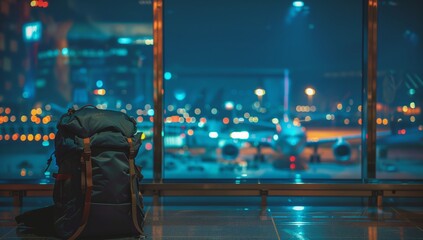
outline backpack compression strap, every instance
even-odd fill
[[[68,239],[70,240],[75,239],[81,234],[85,227],[87,223],[89,215],[91,202],[92,182],[92,170],[91,155],[90,142],[90,138],[83,138],[84,145],[84,149],[83,153],[81,157],[81,191],[85,191],[85,198],[82,217],[81,224],[74,234]]]
[[[138,216],[137,212],[137,208],[136,197],[134,189],[134,181],[136,181],[135,163],[134,162],[135,153],[132,140],[131,138],[127,138],[127,140],[129,144],[129,155],[130,185],[131,194],[132,212],[132,219],[135,227],[137,231],[141,234],[143,234],[143,232],[140,228],[137,217]]]

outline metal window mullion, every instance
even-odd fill
[[[163,86],[163,15],[163,0],[153,0],[153,38],[154,42],[153,49],[153,73],[154,75],[153,80],[154,90],[153,99],[154,103],[153,138],[154,149],[153,162],[153,183],[161,183],[163,179],[163,108],[163,95],[164,91]]]
[[[363,44],[362,48],[363,60],[363,72],[362,76],[363,92],[362,130],[362,144],[363,148],[362,153],[362,180],[365,182],[369,182],[376,178],[376,110],[377,58],[377,14],[378,0],[363,0]]]

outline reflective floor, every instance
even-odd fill
[[[162,199],[154,204],[151,197],[146,197],[146,210],[145,231],[148,239],[296,239],[300,240],[313,239],[370,239],[374,240],[399,239],[423,239],[423,199],[411,199],[385,198],[383,209],[370,206],[367,198],[339,198],[297,197],[293,198],[285,197],[268,197],[268,207],[260,208],[261,198],[251,197],[167,197]],[[25,198],[23,208],[12,208],[12,200],[8,198],[0,198],[0,239],[52,239],[29,233],[23,233],[21,228],[17,227],[13,217],[23,211],[49,205],[52,201],[47,198]]]

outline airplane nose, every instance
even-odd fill
[[[286,140],[287,143],[291,146],[297,146],[299,143],[300,142],[300,138],[296,137],[288,137]]]

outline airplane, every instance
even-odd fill
[[[198,139],[186,144],[186,148],[204,147],[217,148],[217,153],[209,150],[204,151],[209,154],[208,157],[213,159],[239,162],[238,158],[242,149],[247,147],[248,144],[256,149],[253,160],[263,161],[265,157],[263,151],[267,151],[266,155],[273,155],[273,162],[275,168],[288,167],[294,170],[301,168],[301,163],[296,165],[300,156],[306,148],[311,148],[312,152],[309,158],[310,163],[321,163],[321,156],[319,152],[319,146],[332,144],[331,148],[335,161],[343,164],[351,162],[352,149],[353,147],[351,142],[356,142],[358,147],[362,137],[361,133],[354,134],[320,138],[307,138],[307,129],[301,125],[301,121],[298,118],[292,119],[288,111],[289,107],[289,71],[285,69],[284,74],[285,87],[284,90],[284,110],[281,112],[282,118],[274,118],[278,114],[273,114],[272,122],[264,123],[262,122],[254,124],[248,123],[244,130],[233,131],[226,133],[221,131],[221,127],[216,127],[216,131],[206,130],[200,131],[196,130],[193,138]],[[394,131],[384,130],[377,132],[377,137],[378,151],[382,152],[385,147],[394,144],[410,142],[414,143],[423,142],[423,129],[420,124],[420,127],[407,130]],[[211,125],[218,125],[223,123],[214,121]],[[263,127],[268,130],[258,129]],[[254,167],[258,164],[250,164]],[[217,141],[211,138],[220,139]],[[269,151],[271,148],[273,152]]]

